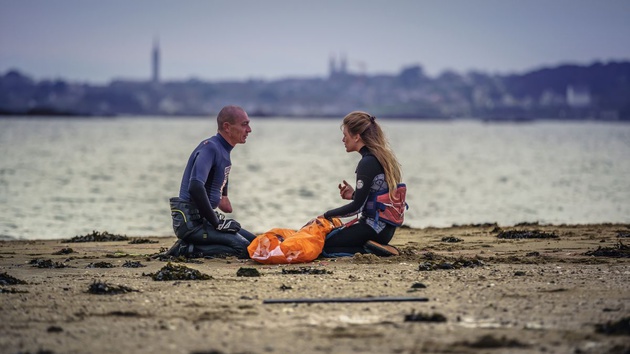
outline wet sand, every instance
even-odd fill
[[[171,246],[176,238],[130,238],[139,242],[150,240],[157,243],[38,241],[0,241],[0,353],[10,353],[435,353],[630,353],[630,250],[630,224],[568,225],[555,226],[530,224],[507,227],[486,224],[422,229],[400,228],[392,242],[403,254],[383,259],[370,254],[338,259],[320,259],[306,264],[265,266],[250,260],[228,259],[201,259],[190,262],[171,262],[170,266],[183,266],[201,273],[187,272],[193,277],[210,276],[207,280],[153,280],[169,262],[150,257]],[[382,297],[382,302],[323,302],[305,303],[303,299],[335,299],[374,300]],[[266,303],[284,298],[300,302]],[[502,236],[540,238],[498,238]]]

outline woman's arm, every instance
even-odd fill
[[[362,209],[366,202],[369,195],[372,182],[378,174],[383,173],[381,165],[375,157],[371,155],[365,155],[358,164],[357,171],[356,187],[352,201],[346,205],[328,211],[323,214],[325,218],[338,217],[346,217],[358,214]]]

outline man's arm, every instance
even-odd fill
[[[199,210],[200,211],[200,215],[210,222],[215,228],[219,225],[219,221],[217,216],[211,206],[210,201],[206,193],[205,186],[203,182],[195,180],[191,180],[189,186],[189,192],[192,200]]]
[[[212,148],[205,147],[197,152],[192,166],[188,190],[192,201],[198,208],[201,216],[207,220],[216,228],[219,223],[219,221],[213,209],[205,188],[206,181],[214,164],[215,152]]]
[[[189,190],[194,203],[197,205],[201,215],[212,224],[217,231],[234,233],[239,231],[241,227],[239,223],[232,219],[222,219],[220,220],[215,212],[211,207],[210,203],[205,190],[204,184],[192,179]],[[229,199],[227,201],[229,205]]]
[[[222,211],[226,213],[230,213],[233,211],[230,200],[229,200],[228,196],[228,192],[229,180],[227,180],[222,192],[222,196],[219,202],[218,208]]]

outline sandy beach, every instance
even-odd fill
[[[323,257],[307,264],[267,265],[237,258],[173,260],[154,257],[175,242],[175,238],[151,237],[104,242],[70,242],[62,240],[0,242],[0,353],[447,353],[630,353],[630,224],[560,225],[523,224],[510,227],[485,224],[422,229],[400,228],[392,243],[402,251],[400,256],[385,258],[368,255],[332,259]],[[194,279],[172,279],[177,275]]]

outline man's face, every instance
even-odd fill
[[[252,130],[250,126],[250,119],[246,113],[238,116],[235,120],[234,124],[226,123],[227,127],[228,142],[233,146],[237,144],[244,144],[246,141],[248,135]]]

